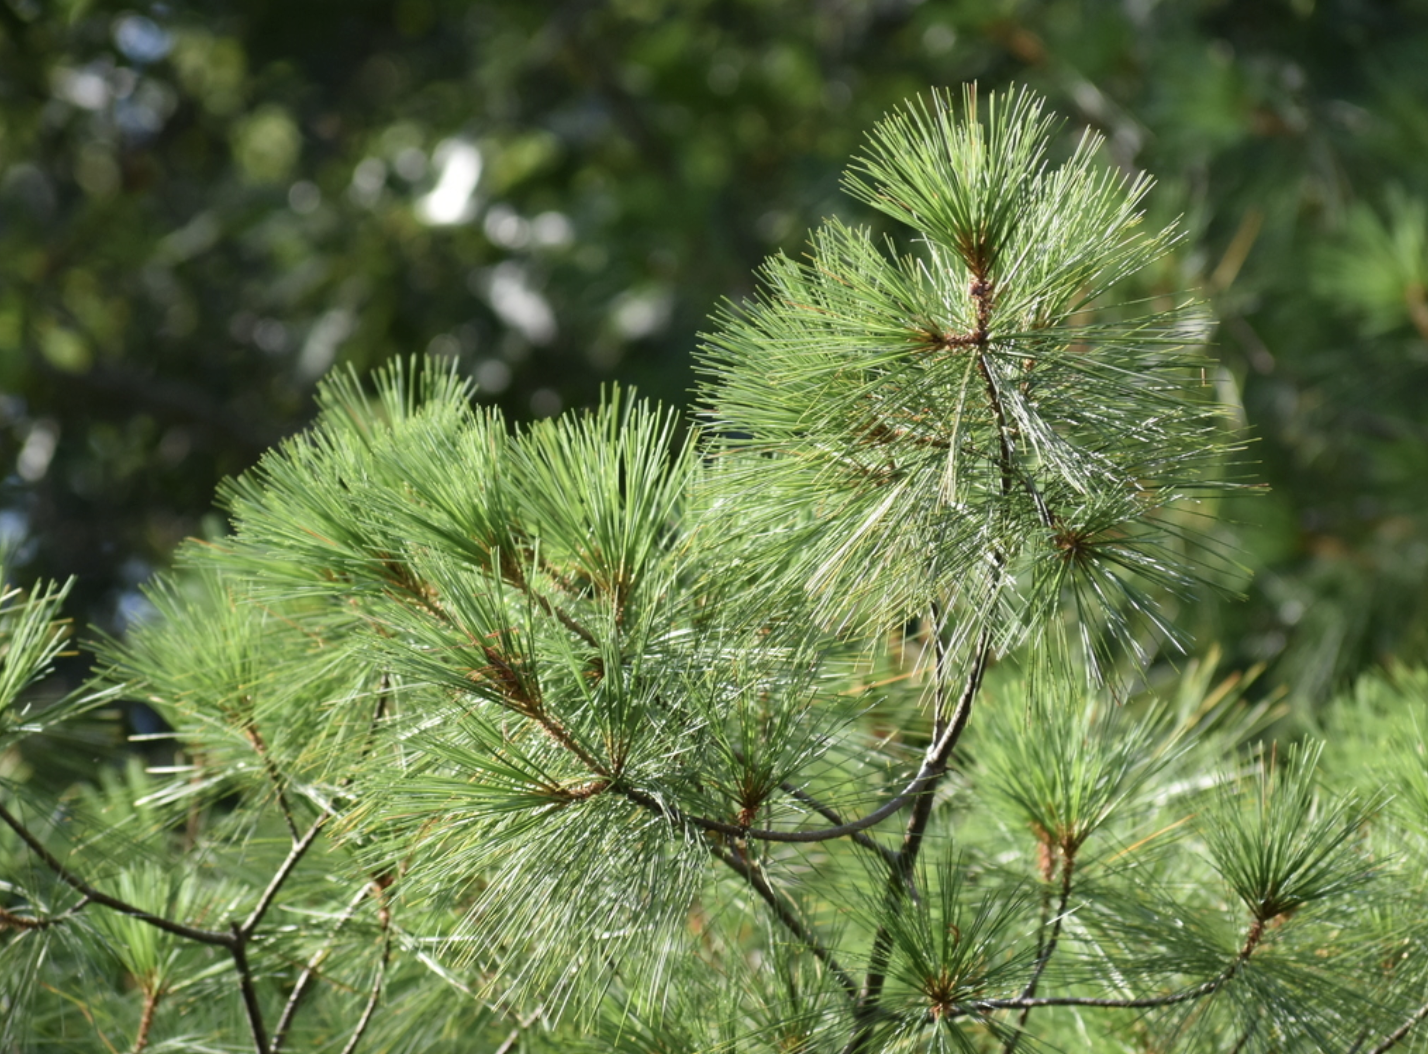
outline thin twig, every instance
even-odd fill
[[[0,928],[9,927],[25,930],[46,928],[58,922],[58,917],[42,918],[26,917],[13,914],[2,906],[0,906]]]
[[[1040,951],[1031,976],[1022,993],[1023,998],[1033,998],[1040,980],[1057,947],[1071,896],[1075,857],[1063,849],[1061,892],[1049,938]],[[1015,1054],[1032,1008],[1028,1006],[1022,1009],[1017,1021],[1016,1029],[1007,1040],[1003,1050],[1004,1054]]]
[[[260,760],[270,783],[272,784],[275,796],[293,842],[297,843],[300,839],[299,829],[285,791],[283,778],[271,756],[255,721],[250,720],[244,728],[244,734]]]
[[[946,728],[930,749],[923,766],[928,775],[926,790],[917,797],[906,827],[896,866],[890,868],[885,904],[888,911],[894,910],[910,885],[931,813],[935,787],[947,770],[947,762],[969,718],[973,702],[980,688],[991,653],[991,629],[984,626],[973,662],[955,708],[946,719]],[[844,1050],[846,1054],[857,1054],[865,1050],[871,1038],[892,949],[890,928],[884,923],[876,932],[869,960],[870,964],[855,1010],[856,1030]],[[946,652],[938,634],[938,679],[945,675]]]
[[[789,843],[815,843],[849,836],[876,825],[934,787],[941,774],[938,770],[939,760],[949,755],[965,725],[970,706],[969,698],[959,702],[945,733],[931,744],[917,773],[900,793],[866,816],[827,828],[803,831],[786,831],[750,828],[687,813],[644,792],[615,783],[610,788],[628,799],[659,813],[677,824],[688,824],[707,831],[749,840]],[[978,683],[985,666],[986,656],[982,656],[975,665]]]
[[[836,810],[790,781],[780,782],[780,789],[794,799],[839,827],[845,825],[846,821]],[[897,858],[896,851],[883,845],[865,834],[858,832],[851,835],[852,840],[857,844],[883,857],[884,861],[891,865]],[[746,758],[742,751],[734,750],[734,757],[741,765],[746,763]]]
[[[355,1051],[373,1016],[383,988],[386,972],[390,957],[391,945],[390,913],[385,901],[383,887],[379,881],[373,881],[370,886],[378,900],[379,907],[378,916],[382,934],[382,951],[373,985],[367,1003],[351,1037],[342,1050],[342,1054],[354,1054]]]
[[[385,670],[380,674],[377,696],[377,701],[368,728],[366,738],[359,757],[359,761],[366,762],[372,750],[377,731],[386,715],[390,700],[390,672]],[[352,777],[350,773],[344,780],[344,785],[351,782]]]
[[[246,948],[248,934],[235,922],[232,927],[232,939],[229,949],[239,976],[240,991],[253,1040],[255,1054],[271,1054],[267,1038],[260,1005],[247,959]]]
[[[1371,1050],[1368,1054],[1382,1054],[1392,1048],[1407,1036],[1412,1029],[1428,1017],[1428,1004],[1425,1004],[1397,1029],[1384,1038],[1382,1042]]]
[[[295,1016],[322,964],[331,953],[337,934],[352,918],[371,890],[371,883],[364,883],[349,902],[342,914],[338,916],[327,936],[325,943],[308,961],[294,986],[274,1031],[271,1046],[271,1054],[279,1054]]]
[[[782,782],[779,787],[786,793],[822,816],[837,827],[842,827],[847,823],[838,812],[790,782]],[[880,843],[862,832],[855,832],[849,837],[857,844],[879,855],[890,865],[897,860],[897,851]]]
[[[306,834],[294,845],[254,907],[251,913],[238,930],[245,941],[254,932],[282,886],[298,863],[312,845],[331,814],[325,810],[314,822]]]
[[[947,674],[948,650],[942,635],[942,606],[935,602],[931,606],[930,626],[935,654],[934,671],[934,710],[933,739],[939,739],[945,733],[948,722],[948,716],[946,712],[947,692]]]
[[[199,793],[191,793],[188,797],[185,822],[183,851],[185,856],[194,849],[198,842],[204,817]],[[204,781],[204,752],[195,749],[192,753],[192,767],[188,781],[190,787],[197,791]]]
[[[829,949],[821,943],[799,916],[795,908],[772,888],[757,866],[736,854],[728,853],[716,846],[710,845],[711,853],[743,878],[768,904],[780,922],[796,936],[829,970],[851,1000],[856,998],[858,989],[850,974],[842,967]]]
[[[953,1017],[1004,1010],[1014,1010],[1044,1007],[1080,1006],[1119,1009],[1148,1009],[1182,1004],[1211,994],[1220,989],[1233,975],[1228,972],[1185,991],[1165,996],[1124,999],[1062,996],[981,1000],[948,1008],[943,1017]]]
[[[364,883],[356,892],[332,926],[322,947],[309,958],[297,980],[280,1016],[273,1035],[270,1054],[279,1054],[291,1028],[294,1019],[322,964],[330,954],[338,933],[352,918],[373,887],[372,883]],[[380,678],[376,704],[359,760],[365,761],[371,752],[376,731],[385,715],[389,704],[390,683],[389,674],[384,671]],[[350,775],[343,780],[344,786],[352,781]]]
[[[1259,1027],[1259,1019],[1254,1019],[1248,1026],[1228,1054],[1240,1054],[1257,1032]]]
[[[71,871],[52,854],[4,805],[0,803],[0,817],[61,880],[84,896],[86,901],[96,903],[145,922],[163,931],[207,945],[231,948],[234,942],[232,934],[188,926],[151,913],[110,895],[104,893],[90,885]]]
[[[1245,940],[1231,963],[1217,976],[1191,988],[1170,995],[1127,999],[1064,996],[1042,997],[1021,996],[1010,999],[979,1000],[949,1008],[941,1015],[947,1018],[1006,1010],[1028,1010],[1040,1007],[1078,1006],[1117,1009],[1151,1009],[1182,1004],[1213,994],[1229,982],[1239,973],[1261,943],[1266,931],[1265,920],[1254,919],[1249,926]],[[1428,1017],[1428,1007],[1421,1014]]]
[[[226,948],[229,952],[239,976],[240,991],[253,1038],[255,1054],[271,1054],[262,1017],[261,1009],[246,956],[246,945],[280,889],[298,862],[315,840],[330,814],[325,813],[317,819],[302,840],[294,846],[244,923],[233,922],[228,932],[211,931],[185,925],[147,911],[95,889],[60,862],[22,823],[0,803],[0,817],[60,879],[82,894],[87,900],[138,919],[156,928],[199,943]]]
[[[1258,945],[1263,934],[1263,924],[1257,921],[1251,927],[1244,945],[1229,966],[1217,976],[1191,988],[1170,995],[1124,999],[1093,997],[1060,996],[978,1000],[948,1008],[942,1016],[950,1018],[1006,1010],[1027,1010],[1040,1007],[1065,1007],[1069,1006],[1117,1009],[1152,1009],[1182,1004],[1211,995],[1235,977]]]
[[[58,924],[83,910],[92,900],[86,895],[72,907],[57,915],[46,917],[34,917],[17,915],[0,906],[0,928],[7,926],[24,930],[35,930],[47,928]]]
[[[527,595],[547,615],[555,618],[564,626],[592,648],[599,648],[598,639],[591,631],[538,591],[530,584],[520,567],[515,561],[502,559],[499,569],[503,579]]]

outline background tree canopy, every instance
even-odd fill
[[[1428,107],[1428,5],[1339,0],[1268,3],[1053,0],[756,0],[277,2],[263,0],[122,4],[105,0],[0,0],[0,527],[27,577],[80,576],[75,613],[114,631],[143,610],[136,588],[184,536],[219,531],[213,487],[309,420],[314,383],[335,362],[367,367],[422,349],[457,358],[487,398],[518,418],[596,402],[600,383],[614,378],[676,404],[686,400],[696,335],[718,300],[747,295],[752,267],[774,248],[800,253],[804,232],[828,214],[879,222],[837,191],[838,171],[882,112],[931,86],[1030,84],[1063,116],[1062,150],[1088,125],[1107,137],[1106,164],[1159,174],[1151,222],[1183,214],[1187,235],[1169,258],[1138,279],[1141,296],[1207,295],[1218,315],[1214,385],[1242,410],[1256,441],[1247,473],[1271,486],[1269,497],[1224,508],[1251,579],[1248,605],[1213,604],[1180,618],[1236,666],[1264,660],[1305,699],[1319,698],[1366,665],[1420,651],[1428,634],[1428,533],[1421,480],[1428,477]]]

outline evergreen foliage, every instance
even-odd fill
[[[690,392],[690,348],[712,302],[748,295],[750,271],[772,250],[800,252],[805,230],[830,213],[884,231],[893,220],[839,193],[837,174],[879,115],[929,84],[1032,85],[1070,125],[1100,130],[1117,170],[1156,172],[1155,227],[1183,214],[1183,236],[1171,252],[1118,287],[1124,299],[1199,289],[1220,321],[1207,374],[1256,435],[1256,476],[1272,487],[1270,498],[1223,505],[1217,527],[1257,569],[1238,604],[1207,594],[1173,620],[1202,641],[1220,640],[1226,670],[1269,661],[1264,683],[1287,683],[1305,712],[1391,656],[1414,658],[1428,646],[1428,513],[1418,481],[1428,475],[1425,283],[1428,10],[1415,3],[1107,3],[1103,0],[854,0],[822,5],[799,0],[554,0],[369,0],[340,6],[225,0],[0,0],[0,461],[0,534],[17,584],[77,576],[67,605],[82,645],[54,676],[74,688],[92,665],[86,624],[117,634],[145,609],[139,586],[189,535],[217,539],[228,526],[212,500],[217,481],[252,467],[264,450],[312,422],[314,384],[334,362],[367,371],[422,347],[454,359],[514,421],[592,405],[612,378],[681,407]],[[57,787],[69,775],[64,756],[47,757],[34,770]],[[144,709],[128,707],[129,731],[148,731]]]
[[[1174,643],[1171,604],[1221,562],[1199,542],[1239,446],[1193,351],[1206,330],[1194,306],[1120,304],[1116,284],[1165,250],[1175,233],[1145,228],[1139,207],[1150,184],[1102,168],[1093,138],[1055,159],[1041,105],[1027,92],[978,97],[917,101],[882,123],[848,174],[848,189],[908,227],[902,243],[829,221],[804,261],[770,260],[758,298],[722,311],[701,359],[703,424],[682,435],[675,417],[612,388],[598,411],[513,429],[440,362],[390,364],[369,389],[347,374],[325,383],[318,422],[224,488],[232,535],[184,548],[180,572],[150,588],[156,617],[105,651],[105,676],[89,693],[32,714],[20,695],[60,648],[58,589],[5,598],[0,737],[63,734],[70,716],[119,696],[145,701],[170,724],[152,759],[53,802],[11,771],[0,785],[0,1045],[10,1050],[536,1050],[841,1052],[1031,1050],[1380,1051],[1417,1042],[1428,977],[1422,952],[1428,768],[1409,702],[1423,703],[1421,673],[1367,682],[1354,713],[1393,715],[1392,735],[1377,716],[1327,730],[1330,747],[1256,748],[1270,709],[1194,662],[1170,685],[1145,682],[1148,656]],[[1361,760],[1388,754],[1403,797],[1391,801]]]

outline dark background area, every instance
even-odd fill
[[[337,362],[365,370],[394,356],[429,351],[453,357],[510,416],[527,419],[593,403],[614,379],[666,401],[687,402],[699,329],[721,298],[745,296],[766,253],[800,251],[807,229],[831,213],[874,223],[837,189],[840,171],[878,117],[911,94],[976,79],[984,89],[1027,83],[1066,119],[1066,142],[1090,127],[1106,137],[1106,164],[1154,173],[1153,220],[1183,216],[1185,240],[1131,292],[1150,297],[1201,295],[1217,314],[1215,383],[1256,436],[1250,471],[1271,494],[1218,509],[1253,576],[1245,603],[1210,602],[1179,616],[1231,666],[1270,662],[1266,686],[1283,683],[1312,703],[1372,664],[1423,657],[1428,624],[1428,4],[1334,0],[1183,2],[1080,0],[618,0],[608,3],[267,0],[116,4],[105,0],[0,0],[0,525],[15,582],[78,575],[71,613],[88,627],[116,633],[145,609],[137,588],[187,536],[222,532],[212,490],[310,418],[315,381]]]

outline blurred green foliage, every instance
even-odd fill
[[[1225,508],[1253,577],[1246,606],[1208,605],[1188,622],[1235,667],[1264,660],[1307,701],[1387,656],[1420,654],[1428,637],[1428,443],[1428,168],[1428,4],[1354,0],[1159,0],[615,0],[611,2],[228,0],[120,4],[114,0],[0,0],[0,528],[28,577],[79,575],[78,612],[112,631],[143,610],[135,587],[187,535],[217,532],[213,487],[308,420],[313,383],[336,361],[367,367],[424,348],[458,358],[490,399],[518,418],[591,403],[606,378],[636,383],[645,394],[683,402],[698,329],[720,298],[746,295],[752,266],[774,248],[798,252],[805,231],[829,213],[876,224],[837,192],[837,172],[879,114],[931,85],[1028,83],[1066,118],[1066,144],[1088,125],[1108,137],[1107,164],[1159,174],[1151,221],[1183,213],[1189,235],[1140,287],[1147,298],[1199,290],[1219,313],[1217,387],[1241,406],[1256,442],[1247,474],[1271,487],[1270,497]]]

